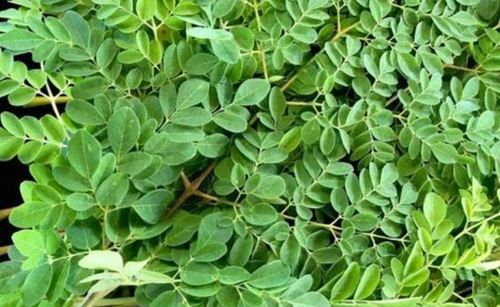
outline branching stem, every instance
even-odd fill
[[[181,171],[181,178],[183,182],[184,186],[184,190],[180,196],[171,208],[166,215],[167,219],[173,215],[177,209],[183,205],[189,198],[197,192],[201,184],[212,171],[215,167],[216,163],[214,160],[197,178],[190,182],[185,174]]]

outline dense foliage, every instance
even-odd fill
[[[500,2],[491,0],[82,0],[10,0],[17,8],[0,11],[0,94],[16,107],[52,106],[53,114],[39,118],[1,114],[0,160],[18,159],[28,165],[33,178],[20,186],[24,201],[9,216],[10,223],[20,229],[13,236],[8,261],[0,264],[0,306],[140,305],[145,306],[378,306],[457,305],[498,306],[500,299],[499,199],[500,141],[500,37],[498,21]]]

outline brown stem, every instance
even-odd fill
[[[0,210],[0,221],[1,221],[9,217],[10,213],[15,209],[13,208],[6,208],[8,209],[4,209]]]
[[[212,171],[215,167],[216,163],[214,160],[197,178],[190,182],[183,172],[181,172],[181,176],[184,186],[184,190],[183,192],[168,212],[165,217],[167,219],[172,216],[175,211],[184,204],[187,200],[189,198],[197,192],[201,184]]]
[[[238,203],[223,199],[217,197],[200,191],[195,191],[193,195],[197,196],[212,202],[215,202],[227,205],[236,206],[241,206]]]
[[[2,256],[8,253],[9,250],[11,246],[3,246],[1,247],[0,248],[0,256]]]

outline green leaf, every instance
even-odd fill
[[[254,187],[250,187],[250,185],[246,185],[247,192],[255,195],[265,199],[274,199],[280,197],[284,193],[286,188],[284,180],[280,176],[274,175],[262,175],[258,180],[258,184]]]
[[[247,120],[244,118],[232,112],[228,111],[224,111],[213,116],[213,121],[219,126],[223,128],[228,131],[235,133],[239,133],[244,132],[247,128]]]
[[[361,231],[370,231],[374,229],[377,225],[379,222],[379,220],[375,215],[367,213],[361,213],[352,217],[351,220],[355,227]]]
[[[23,106],[29,104],[33,100],[36,95],[36,90],[31,88],[25,87],[19,87],[11,92],[8,97],[8,100],[11,105],[16,106]]]
[[[204,156],[210,158],[215,158],[223,155],[227,148],[228,142],[229,144],[229,139],[223,134],[216,133],[206,137],[202,140],[196,144],[197,150]]]
[[[66,229],[66,234],[69,241],[74,248],[82,250],[88,250],[93,248],[97,246],[100,242],[102,234],[101,224],[94,218],[90,218],[85,220],[78,220],[74,222],[71,226]]]
[[[254,225],[260,225],[258,226],[268,225],[274,222],[278,219],[278,214],[274,208],[274,207],[266,203],[259,203],[257,204],[246,204],[241,207],[241,211],[246,221]]]
[[[43,202],[33,201],[31,202],[27,202],[22,205],[17,207],[10,213],[9,218],[9,222],[13,225],[20,228],[26,228],[33,227],[40,224],[49,213],[53,206]]]
[[[78,131],[71,139],[68,144],[68,159],[72,167],[81,175],[87,178],[91,178],[99,164],[102,153],[101,146],[100,144],[92,135],[85,131]]]
[[[71,92],[73,97],[77,99],[88,100],[94,98],[100,94],[104,93],[108,89],[109,85],[108,81],[101,77],[91,77],[79,82],[73,87]]]
[[[377,287],[379,283],[380,277],[380,268],[377,264],[372,264],[366,269],[361,278],[357,287],[354,297],[355,300],[360,300],[365,299],[370,296],[374,292]]]
[[[405,286],[412,287],[422,284],[429,278],[430,271],[425,267],[411,274],[404,278],[401,284]]]
[[[434,143],[436,144],[432,144],[431,149],[433,155],[437,158],[439,162],[446,164],[452,164],[456,162],[458,154],[454,146],[448,144],[442,143]]]
[[[54,168],[53,173],[55,180],[62,186],[67,189],[71,191],[80,192],[85,192],[91,189],[90,181],[76,172],[76,171],[69,167],[63,166],[59,166]]]
[[[122,257],[119,253],[105,250],[101,251],[94,250],[96,251],[91,251],[78,262],[79,266],[87,269],[96,270],[107,270],[121,272],[124,266]]]
[[[306,44],[310,44],[313,43],[317,40],[318,35],[314,29],[304,25],[298,24],[293,27],[289,33],[293,38],[297,40]]]
[[[53,275],[53,267],[49,264],[42,264],[42,265],[35,267],[28,275],[24,283],[21,291],[22,293],[22,299],[24,306],[34,306],[38,304],[43,298],[49,289]]]
[[[245,269],[241,267],[233,266],[228,266],[219,271],[219,275],[220,273],[219,281],[224,284],[231,285],[232,285],[244,282],[250,277],[250,273]]]
[[[280,286],[286,283],[289,279],[290,269],[286,266],[280,261],[273,261],[262,266],[253,272],[251,274],[247,282],[250,285],[256,288],[261,289],[268,289]]]
[[[371,89],[371,85],[370,81],[366,76],[362,75],[360,75],[353,79],[352,86],[354,90],[360,97],[364,97],[365,96],[369,93]]]
[[[66,200],[68,207],[76,211],[85,211],[95,206],[97,204],[96,203],[95,199],[91,196],[87,194],[79,193],[74,193],[70,195],[69,195]]]
[[[136,1],[136,10],[137,14],[143,21],[147,21],[153,18],[154,15],[156,10],[156,1],[140,0]]]
[[[193,75],[203,75],[207,73],[212,70],[219,61],[217,57],[212,55],[208,53],[197,53],[190,58],[187,62],[185,68],[186,72]]]
[[[64,14],[63,20],[62,20],[65,26],[71,37],[72,41],[77,45],[83,48],[87,48],[90,42],[91,34],[90,28],[88,24],[83,17],[79,14],[73,11],[69,11]]]
[[[442,198],[438,194],[430,192],[426,195],[423,206],[424,215],[432,227],[435,227],[441,223],[445,219],[446,215],[446,204]]]
[[[192,28],[187,29],[186,34],[189,36],[202,39],[218,40],[225,39],[232,39],[233,37],[231,33],[224,30],[207,28],[194,27]]]
[[[171,118],[171,121],[176,124],[180,125],[197,127],[205,125],[211,121],[211,114],[203,108],[197,107],[191,107],[186,109],[180,110],[174,113]]]
[[[218,269],[211,264],[199,263],[194,262],[190,262],[190,263],[183,267],[180,272],[180,276],[182,281],[187,284],[194,286],[200,286],[210,284],[218,279]]]
[[[429,253],[432,255],[436,256],[440,256],[445,255],[451,252],[455,245],[455,240],[452,236],[448,235],[438,240],[430,249]]]
[[[274,120],[277,121],[285,114],[286,108],[287,107],[286,102],[285,96],[279,88],[273,87],[270,93],[269,100],[269,104],[270,112]]]
[[[157,190],[148,193],[136,201],[132,205],[137,214],[146,222],[150,224],[155,224],[159,222],[161,218],[167,207],[171,204],[174,199],[174,195],[170,191],[164,190]]]
[[[240,50],[238,44],[232,39],[212,39],[211,44],[215,54],[220,60],[229,64],[236,64],[240,56]]]
[[[405,76],[411,79],[412,80],[418,80],[419,74],[419,66],[417,62],[413,56],[407,53],[403,53],[403,54],[398,53],[397,56],[397,60],[399,67]]]
[[[232,103],[239,105],[253,105],[257,104],[263,100],[267,95],[270,90],[270,85],[268,81],[263,79],[248,79],[241,84],[236,92],[235,96]]]
[[[117,173],[110,176],[105,180],[101,183],[96,192],[96,199],[99,203],[112,206],[120,206],[125,198],[127,194],[129,187],[129,180],[127,176],[123,174]]]
[[[211,242],[204,242],[196,245],[201,245],[201,247],[196,246],[190,256],[197,262],[211,262],[215,261],[219,259],[225,255],[227,251],[226,245],[220,242],[215,241]]]
[[[419,54],[422,60],[425,67],[429,72],[429,73],[434,74],[434,73],[443,74],[443,65],[439,57],[438,56],[428,52],[420,52]]]
[[[326,307],[331,306],[327,299],[321,294],[317,292],[309,292],[311,293],[306,293],[297,297],[292,300],[292,305],[295,307]]]
[[[109,141],[114,152],[118,155],[126,153],[132,149],[136,144],[140,135],[140,124],[138,119],[132,109],[128,108],[121,108],[114,113],[109,120],[107,131]]]
[[[294,127],[285,134],[282,138],[280,142],[279,146],[289,153],[293,151],[300,145],[301,141],[301,129],[298,127]]]
[[[12,239],[15,246],[19,252],[23,255],[27,257],[35,257],[43,255],[45,252],[45,248],[44,239],[39,231],[32,230],[22,230],[13,234]]]
[[[101,125],[106,123],[105,119],[99,112],[95,106],[90,103],[83,100],[74,100],[70,102],[72,103],[68,103],[66,107],[66,114],[74,121],[80,124],[85,125]]]
[[[0,47],[2,47],[14,51],[26,51],[34,48],[44,40],[37,35],[29,31],[21,29],[14,29],[5,33],[0,36]]]
[[[352,262],[344,272],[339,280],[335,284],[331,292],[331,300],[343,300],[349,298],[353,294],[356,289],[360,279],[360,265],[356,262]]]
[[[204,101],[208,96],[209,87],[210,87],[209,83],[200,79],[191,79],[184,82],[180,85],[177,97],[176,105],[178,110],[183,110],[198,104]]]

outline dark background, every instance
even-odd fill
[[[19,187],[24,180],[32,180],[27,166],[22,164],[16,159],[5,162],[0,162],[0,209],[15,207],[22,204],[22,200]],[[52,113],[50,107],[25,108],[19,107],[12,107],[8,102],[6,97],[0,98],[0,112],[10,111],[20,117],[28,115],[34,116],[38,118],[48,113]],[[16,229],[9,224],[8,219],[0,221],[0,246],[11,245],[11,235]],[[35,64],[31,61],[31,55],[16,56],[16,60],[22,61],[30,68],[39,68],[39,65]],[[0,11],[15,6],[3,0],[0,3]],[[7,259],[4,255],[0,261]],[[5,20],[0,20],[1,23]]]

